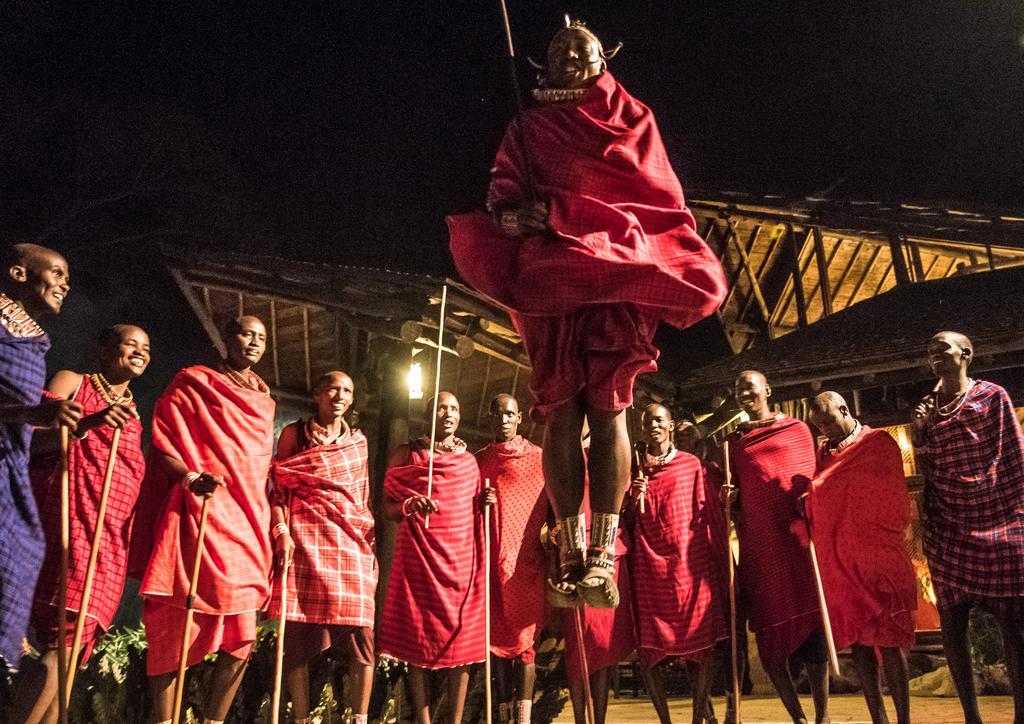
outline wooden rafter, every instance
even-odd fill
[[[826,257],[824,253],[824,247],[821,248],[822,254],[820,257],[816,246],[814,255],[817,261],[819,272],[817,281],[812,287],[808,295],[808,299],[813,299],[813,297],[821,291],[823,295],[823,301],[824,303],[824,293],[825,287],[830,287],[830,271],[831,265],[838,254],[840,248],[840,244],[838,241]],[[831,290],[829,290],[828,298],[831,306]],[[824,313],[826,308],[823,303],[823,317],[828,315]]]
[[[887,280],[889,275],[896,266],[891,260],[871,295],[873,297],[878,295]]]
[[[856,303],[857,296],[860,292],[884,247],[880,244],[875,247],[855,285],[847,302],[846,307]]]
[[[781,242],[785,235],[784,230],[778,230],[772,234],[769,246],[758,267],[755,273],[759,284],[763,281],[765,275],[773,268],[778,251],[782,248]],[[754,299],[752,295],[748,295],[744,301],[741,310],[736,318],[739,319],[744,319],[752,306]]]
[[[819,280],[818,285],[821,294],[823,310],[823,316],[828,316],[832,314],[832,299],[830,286],[829,269],[830,264],[842,242],[840,239],[833,248],[833,253],[826,262],[823,237],[820,227],[814,225],[811,229],[817,263]]]
[[[761,225],[754,226],[745,247],[740,238],[738,224],[730,221],[725,244],[728,245],[729,241],[734,241],[739,252],[740,262],[733,271],[731,277],[727,282],[727,296],[719,308],[723,310],[727,309],[733,297],[738,292],[738,284],[742,271],[749,266],[749,260],[746,264],[743,259],[748,259],[749,251],[753,249],[761,230]],[[748,277],[752,281],[757,277],[752,277],[748,270]]]
[[[742,268],[746,273],[751,289],[760,311],[763,320],[771,338],[770,321],[770,313],[763,294],[756,274],[751,264],[748,253],[738,234],[734,231],[732,238],[739,253]],[[758,224],[753,231],[749,242],[752,249],[762,228]]]
[[[186,280],[181,272],[171,267],[169,270],[186,300],[219,353],[222,357],[226,355],[226,348],[217,325],[213,319],[209,302],[209,292],[203,287],[201,300],[191,283]]]
[[[788,252],[790,271],[790,278],[785,285],[783,293],[772,315],[773,320],[780,324],[787,314],[791,303],[795,298],[797,306],[798,326],[807,326],[807,309],[803,286],[803,276],[810,264],[811,258],[810,253],[804,253],[808,250],[809,232],[805,237],[803,243],[797,249],[796,232],[792,227],[787,226],[786,235],[790,244]]]
[[[833,304],[836,304],[842,289],[853,269],[855,264],[861,253],[865,242],[861,241],[856,244],[848,262],[841,273],[833,291],[834,295]]]

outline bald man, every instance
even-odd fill
[[[273,446],[275,404],[264,381],[252,370],[266,351],[266,329],[258,318],[245,315],[226,324],[222,333],[226,355],[215,368],[199,365],[180,371],[156,403],[153,419],[153,443],[133,543],[133,569],[145,560],[140,593],[144,599],[143,621],[148,641],[147,664],[155,722],[169,723],[173,712],[174,686],[182,642],[192,566],[198,541],[198,526],[204,498],[210,498],[186,664],[192,666],[211,654],[218,654],[202,715],[211,724],[225,719],[244,672],[256,634],[256,618],[270,594],[271,551],[271,508],[266,489]]]
[[[1011,399],[1001,386],[968,377],[968,369],[975,351],[966,335],[946,330],[935,335],[927,346],[928,363],[939,383],[912,411],[912,438],[925,474],[924,545],[938,602],[945,652],[967,723],[980,722],[974,684],[968,638],[969,611],[976,606],[992,613],[1002,632],[1007,671],[1013,692],[1016,721],[1024,721],[1024,506],[1024,442]]]
[[[806,666],[815,708],[815,721],[828,721],[828,682],[827,651],[811,561],[795,529],[802,524],[798,502],[807,489],[816,469],[814,440],[806,424],[770,409],[771,388],[763,374],[752,370],[741,373],[735,383],[735,397],[748,418],[729,438],[733,478],[738,490],[740,561],[738,576],[761,661],[794,723],[807,721],[791,675],[791,664]]]
[[[806,513],[817,556],[836,649],[850,648],[871,716],[874,723],[888,722],[882,697],[878,653],[883,663],[899,724],[909,724],[909,675],[904,651],[915,643],[914,615],[917,604],[917,580],[904,540],[910,520],[910,501],[905,482],[902,454],[896,441],[885,430],[872,430],[853,417],[843,397],[830,391],[819,394],[811,404],[810,421],[824,436],[818,447],[817,470],[806,501]]]
[[[718,493],[706,485],[700,459],[675,447],[673,440],[676,424],[668,407],[656,403],[646,406],[642,417],[643,453],[634,469],[627,518],[632,525],[633,541],[627,561],[633,586],[634,612],[642,673],[660,722],[668,724],[670,720],[661,664],[672,657],[686,661],[694,694],[692,722],[703,723],[711,684],[715,672],[713,650],[716,642],[727,638],[727,582],[721,575],[726,568],[721,563],[726,553],[725,527],[718,512]]]
[[[41,400],[45,379],[45,355],[51,342],[37,322],[45,316],[59,314],[70,288],[70,276],[67,263],[61,255],[51,249],[31,244],[18,244],[2,247],[4,272],[0,276],[0,424],[0,522],[0,669],[19,667],[36,581],[44,558],[45,541],[29,477],[29,449],[33,427],[57,428],[64,425],[74,432],[82,413],[81,404],[70,400]]]
[[[287,582],[288,600],[284,666],[295,724],[310,723],[310,688],[309,663],[325,651],[346,663],[354,724],[366,724],[375,662],[373,626],[377,570],[374,545],[374,520],[370,505],[367,441],[362,431],[350,429],[345,417],[353,402],[355,391],[353,380],[342,371],[324,373],[313,388],[316,415],[288,424],[281,433],[271,471],[274,535],[278,574],[285,559],[292,561]],[[280,618],[280,586],[276,584],[268,612],[274,619]]]
[[[496,495],[491,532],[491,652],[500,723],[514,720],[519,724],[530,724],[536,674],[534,646],[546,619],[544,580],[546,569],[545,553],[540,535],[550,512],[544,489],[541,449],[518,434],[522,416],[517,399],[507,394],[499,394],[490,402],[488,419],[494,440],[476,453],[481,475]]]

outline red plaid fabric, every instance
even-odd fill
[[[914,568],[904,542],[910,519],[910,504],[899,446],[887,432],[864,426],[853,444],[838,452],[828,453],[824,445],[818,449],[819,469],[811,485],[806,507],[817,556],[833,634],[837,650],[856,643],[869,646],[910,648],[915,642],[914,614],[917,607],[917,586]]]
[[[101,540],[101,551],[94,576],[87,615],[96,619],[101,629],[109,629],[119,605],[125,580],[131,527],[145,469],[145,461],[141,449],[142,423],[133,419],[122,430],[113,472]],[[67,609],[76,613],[80,606],[92,540],[95,531],[104,475],[111,448],[113,428],[103,426],[92,430],[82,439],[74,440],[69,449],[70,511],[70,537]],[[30,472],[47,544],[46,555],[33,600],[32,625],[38,635],[55,627],[60,573],[60,489],[59,464],[52,455],[32,459]],[[85,416],[106,410],[109,404],[86,375],[72,399],[81,402]]]
[[[538,418],[580,389],[606,386],[592,402],[604,410],[621,409],[631,401],[631,387],[636,374],[656,369],[657,353],[651,342],[659,320],[684,329],[712,313],[725,297],[726,283],[718,260],[696,232],[678,180],[668,160],[653,114],[605,72],[577,103],[540,104],[526,111],[508,128],[497,155],[489,193],[490,208],[520,205],[534,193],[549,206],[549,233],[524,240],[505,236],[485,213],[449,217],[450,246],[458,271],[471,285],[507,306],[529,353],[534,371],[531,380]],[[583,307],[597,307],[586,315],[576,317]]]
[[[490,572],[491,582],[491,652],[505,658],[518,657],[530,650],[546,619],[545,589],[546,559],[540,533],[547,519],[549,506],[545,492],[541,448],[518,436],[508,443],[492,443],[476,453],[481,477],[497,490],[497,504],[493,507]]]
[[[644,513],[634,506],[633,542],[627,560],[632,580],[644,583],[633,588],[634,608],[641,662],[647,669],[669,656],[691,657],[714,646],[715,642],[728,636],[726,621],[728,602],[726,582],[722,580],[720,559],[726,555],[727,545],[723,529],[717,526],[717,497],[709,497],[700,461],[692,455],[679,451],[669,463],[646,471],[650,478],[644,498]]]
[[[976,381],[958,412],[947,418],[934,417],[927,431],[925,443],[919,451],[924,466],[926,522],[924,532],[925,550],[940,603],[956,602],[965,594],[977,597],[1001,598],[1022,596],[1024,577],[1024,440],[1010,398],[1004,389],[990,382]]]
[[[399,526],[384,611],[376,635],[378,652],[421,668],[442,669],[482,661],[486,658],[483,541],[483,526],[478,501],[481,484],[476,458],[468,453],[444,453],[435,456],[432,498],[438,502],[439,511],[429,517],[429,528],[419,516],[405,517]],[[385,480],[385,494],[400,502],[412,494],[427,494],[428,451],[414,448],[406,465],[389,468]]]
[[[369,507],[369,489],[367,441],[362,431],[354,431],[340,443],[310,447],[286,459],[274,461],[271,468],[273,486],[272,503],[285,507],[295,548],[288,579],[288,620],[359,627],[372,627],[374,623],[374,599],[377,582],[377,566],[374,551],[374,519]],[[275,584],[268,612],[275,617],[280,616],[280,586]],[[301,421],[298,425],[301,440],[305,427]]]
[[[210,498],[195,607],[198,612],[220,615],[239,614],[262,609],[269,595],[272,551],[270,540],[270,504],[266,489],[273,444],[274,401],[266,394],[238,386],[224,374],[201,365],[181,370],[156,403],[153,420],[153,450],[183,461],[188,470],[209,472],[222,476],[227,484]],[[140,589],[141,595],[173,607],[184,608],[195,553],[202,498],[186,491],[178,480],[168,479],[160,465],[150,463],[139,504],[138,532],[150,534],[133,536],[133,559],[148,559]]]
[[[798,420],[782,417],[769,425],[741,430],[731,436],[730,456],[735,480],[738,486],[741,525],[739,529],[740,550],[738,576],[749,613],[750,628],[756,634],[759,656],[769,665],[782,664],[822,624],[810,556],[790,526],[800,522],[797,500],[807,489],[815,471],[815,445],[808,427]]]

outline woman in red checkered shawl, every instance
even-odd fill
[[[369,490],[367,440],[361,431],[350,429],[344,418],[354,398],[354,383],[346,373],[335,371],[324,374],[314,387],[317,415],[283,428],[271,472],[275,546],[279,571],[284,558],[292,559],[287,583],[288,603],[285,643],[285,672],[295,723],[309,722],[310,701],[309,662],[328,648],[346,661],[349,685],[353,687],[354,724],[366,724],[375,664],[373,630],[377,567],[374,552],[374,518],[369,506]],[[280,586],[276,584],[268,612],[275,618],[280,617]]]
[[[82,406],[82,416],[69,449],[70,511],[70,538],[67,598],[67,628],[64,634],[69,651],[81,603],[92,540],[95,531],[103,481],[115,427],[121,432],[100,542],[101,550],[93,580],[84,628],[81,664],[87,662],[93,647],[111,625],[119,604],[125,580],[130,532],[145,467],[141,446],[142,425],[128,384],[145,372],[150,360],[150,340],[144,329],[124,323],[105,330],[100,337],[100,371],[85,375],[64,369],[51,378],[44,394],[49,398],[74,400]],[[35,721],[50,711],[49,719],[57,715],[58,594],[60,574],[60,472],[57,458],[58,437],[54,430],[35,433],[30,473],[46,541],[46,554],[33,599],[31,622],[36,647],[43,651],[38,666],[26,667],[16,687],[15,721]]]
[[[988,382],[970,379],[966,373],[973,354],[973,345],[964,335],[949,331],[936,334],[928,345],[928,363],[940,383],[914,410],[912,436],[925,470],[925,518],[924,541],[940,614],[945,652],[967,722],[979,722],[968,637],[969,610],[976,605],[993,614],[1001,629],[1008,673],[1014,695],[1015,721],[1024,721],[1024,440],[1009,396],[1003,388]]]

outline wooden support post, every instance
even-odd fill
[[[742,268],[746,273],[750,286],[752,295],[756,301],[760,312],[764,331],[770,340],[772,337],[771,316],[756,274],[750,261],[748,253],[737,233],[733,233],[732,238],[739,253]],[[757,226],[752,233],[750,243],[751,249],[755,243],[761,227]]]
[[[804,294],[802,274],[799,262],[801,250],[797,243],[795,232],[792,225],[787,225],[787,233],[789,245],[789,261],[793,292],[797,307],[798,325],[802,327],[808,326],[807,306]]]
[[[926,277],[918,244],[908,240],[907,245],[909,246],[912,266],[914,273],[915,281],[924,281]]]
[[[309,324],[308,307],[303,304],[302,311],[303,345],[304,353],[304,366],[306,390],[312,392],[312,387],[311,354],[310,347],[310,335]]]
[[[868,277],[875,263],[881,254],[883,247],[882,245],[878,245],[871,254],[864,268],[855,285],[847,302],[847,307],[857,302],[856,299]]]
[[[823,310],[823,316],[828,316],[833,313],[831,289],[830,289],[829,266],[828,262],[825,257],[825,252],[822,233],[819,226],[813,226],[811,229],[817,262],[819,281],[819,287],[821,295]]]
[[[994,252],[991,244],[986,244],[986,253],[990,271],[995,271],[997,267]]]
[[[237,307],[238,311],[237,313],[239,317],[243,316],[245,307],[244,304],[244,295],[242,292],[238,292],[237,297]]]
[[[893,267],[896,276],[897,284],[906,284],[910,282],[909,272],[904,254],[904,241],[901,235],[897,231],[893,230],[889,235],[889,243]]]
[[[864,242],[862,241],[857,243],[851,256],[848,262],[844,268],[833,290],[833,306],[838,306],[838,300],[842,292],[842,288],[848,279],[863,248]],[[842,246],[843,240],[840,240],[838,245]]]
[[[277,335],[277,323],[276,304],[275,300],[271,297],[270,304],[271,345],[272,351],[272,363],[274,382],[275,387],[279,388],[281,384],[279,360],[278,340]]]
[[[489,381],[491,370],[492,357],[488,356],[487,359],[480,400],[478,406],[478,410],[475,423],[478,427],[479,426],[485,407],[489,401],[487,397]]]

